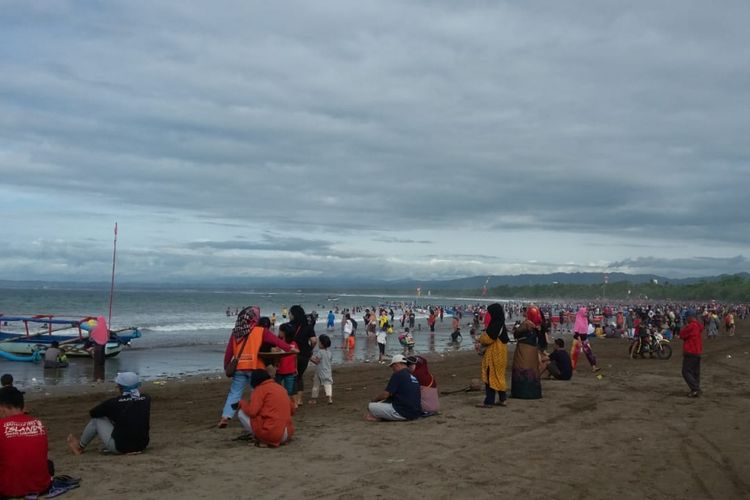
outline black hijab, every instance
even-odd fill
[[[255,388],[262,383],[267,380],[271,378],[268,372],[264,369],[256,369],[251,372],[250,379],[250,384],[252,388]]]
[[[490,316],[490,321],[486,328],[487,335],[494,340],[500,339],[503,343],[508,344],[509,339],[505,325],[505,314],[503,306],[498,303],[494,303],[487,307],[487,311]]]

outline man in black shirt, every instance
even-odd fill
[[[565,348],[564,340],[558,337],[555,341],[556,349],[548,357],[546,368],[542,372],[542,376],[546,375],[550,378],[554,378],[560,380],[570,380],[572,377],[572,363],[569,355]]]
[[[98,435],[104,445],[104,451],[112,453],[132,453],[144,451],[149,442],[150,414],[151,398],[147,395],[139,393],[140,382],[137,374],[130,372],[118,373],[115,381],[120,392],[120,396],[106,400],[90,410],[91,419],[84,429],[80,439],[70,434],[67,439],[68,445],[72,452],[77,455],[82,454],[89,443]]]

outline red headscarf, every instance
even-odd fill
[[[413,374],[419,382],[420,386],[431,387],[436,388],[437,386],[435,378],[431,374],[428,369],[427,364],[427,360],[420,356],[416,356],[416,361],[414,370]]]
[[[533,305],[527,306],[526,314],[526,318],[533,323],[537,327],[541,326],[542,322],[542,316],[538,307]]]

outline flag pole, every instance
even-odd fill
[[[111,329],[111,325],[112,307],[115,275],[116,252],[117,236],[118,230],[117,223],[115,221],[114,232],[113,252],[112,267],[111,284],[109,301],[109,305],[108,328]]]

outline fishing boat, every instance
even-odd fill
[[[90,333],[96,325],[96,318],[89,316],[81,318],[65,317],[51,315],[11,316],[0,313],[0,359],[15,361],[34,361],[39,358],[40,353],[50,347],[53,342],[57,341],[68,357],[91,357],[91,348],[92,342],[89,338]],[[136,338],[141,338],[141,333],[137,327],[129,327],[109,331],[109,339],[105,347],[105,357],[112,357],[117,355]]]

